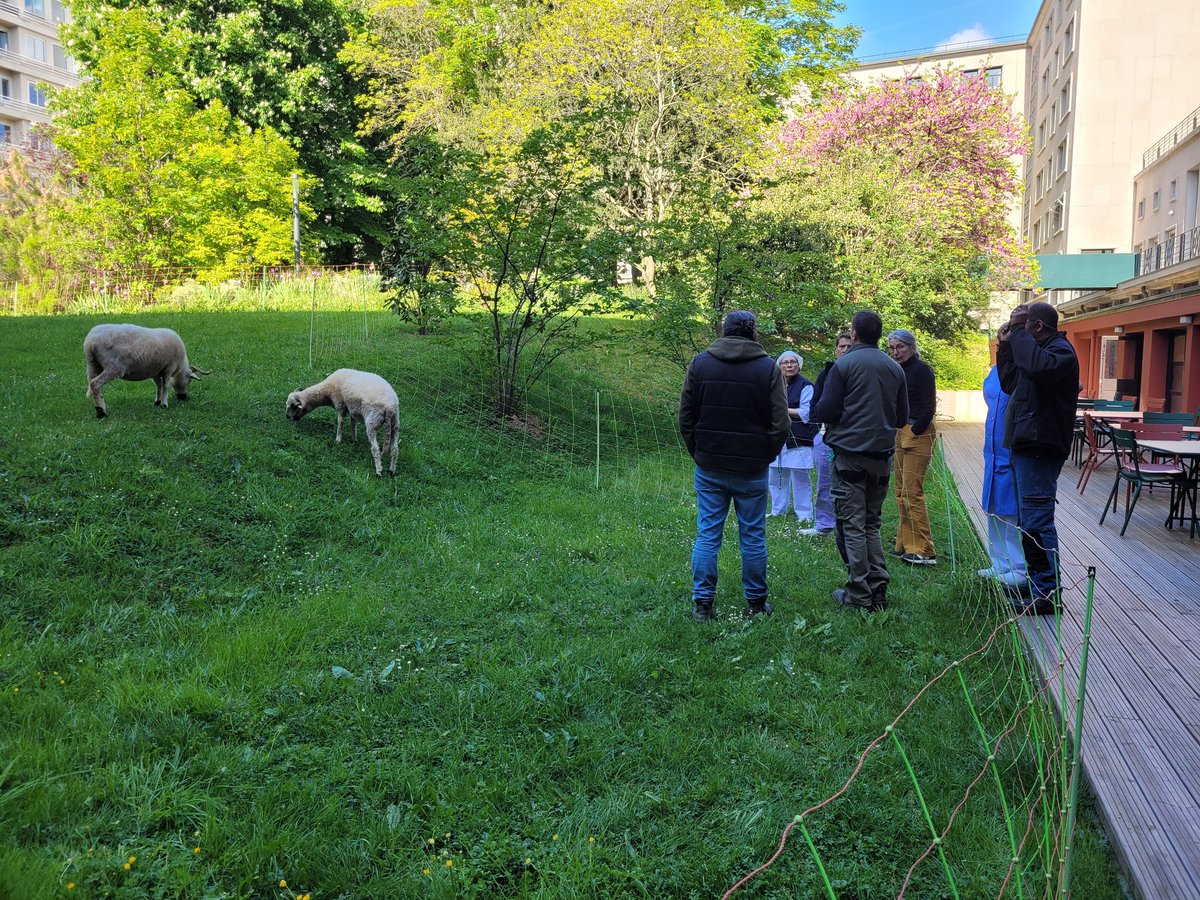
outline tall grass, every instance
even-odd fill
[[[194,363],[213,370],[184,403],[157,410],[149,383],[116,382],[105,388],[110,417],[98,422],[85,395],[81,339],[96,318],[8,318],[0,326],[0,858],[0,897],[92,897],[714,897],[768,856],[787,820],[841,787],[867,743],[948,663],[971,652],[998,621],[988,598],[965,574],[978,566],[978,552],[967,544],[959,568],[894,572],[892,610],[871,617],[846,614],[828,599],[842,569],[831,541],[800,537],[793,523],[770,521],[772,619],[744,621],[734,553],[723,555],[718,624],[700,627],[690,620],[688,556],[695,523],[689,464],[675,440],[669,405],[679,374],[640,357],[628,323],[607,323],[619,341],[560,366],[535,401],[538,429],[486,426],[469,325],[442,338],[419,338],[385,315],[372,313],[367,337],[322,352],[308,369],[309,316],[303,312],[150,314],[137,321],[179,329]],[[892,896],[930,839],[901,760],[874,753],[846,796],[809,824],[839,897]],[[282,415],[285,395],[340,364],[381,372],[401,394],[401,461],[396,479],[375,478],[364,443],[334,445],[331,409],[292,425]],[[986,754],[956,684],[903,728],[926,798],[943,824]],[[945,842],[960,896],[996,896],[1010,860],[1005,819],[995,794],[979,789]],[[1010,720],[1023,695],[1015,656],[1001,645],[972,666],[988,727]],[[1078,838],[1076,896],[1119,897],[1119,883],[1096,823],[1085,815]],[[821,897],[812,858],[799,842],[748,890],[751,897]],[[1033,747],[1006,747],[1004,778],[1015,797],[1036,783]],[[918,866],[909,897],[950,896],[939,864]],[[599,487],[592,426],[578,425],[598,391],[603,401]],[[930,506],[944,529],[942,485],[931,480]],[[1042,893],[1036,866],[1024,872],[1025,897]]]

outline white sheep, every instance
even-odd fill
[[[289,420],[297,421],[314,409],[325,406],[333,406],[337,412],[336,442],[342,442],[343,417],[349,415],[352,425],[352,440],[357,441],[357,423],[362,420],[371,447],[376,474],[382,476],[382,453],[376,434],[381,425],[387,425],[387,438],[390,449],[390,473],[394,475],[396,471],[398,447],[398,398],[391,386],[377,374],[343,368],[337,370],[322,381],[308,388],[292,392],[287,398],[286,413]]]
[[[156,386],[155,406],[168,406],[167,387],[172,386],[179,401],[187,401],[189,383],[212,373],[190,365],[183,341],[175,331],[167,328],[149,328],[128,324],[101,324],[91,329],[83,342],[88,380],[87,395],[93,399],[97,418],[105,418],[107,411],[103,396],[103,386],[114,379],[134,381],[153,379]]]

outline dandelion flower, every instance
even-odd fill
[[[594,836],[589,836],[588,840],[589,844],[595,843],[596,840]]]
[[[128,864],[132,864],[136,862],[136,856],[130,856],[128,859]]]
[[[559,834],[555,833],[552,838],[552,840],[557,841],[559,840]]]
[[[530,857],[527,857],[523,863],[527,866],[531,865],[532,861]]]
[[[429,868],[425,868],[422,870],[422,874],[427,876],[431,873]]]
[[[73,882],[68,882],[65,888],[69,891],[73,890],[75,887],[75,883]]]
[[[452,868],[454,864],[452,859],[447,859],[445,862],[446,867],[451,868]]]
[[[198,854],[201,852],[201,848],[198,846],[194,848],[194,854]]]
[[[59,682],[60,685],[65,685],[65,681],[64,679],[60,679]]]
[[[123,864],[123,866],[124,870],[128,870],[127,871],[131,869],[131,864],[127,862],[127,863]]]
[[[287,884],[286,880],[281,879],[279,883],[279,887],[282,888],[286,888]]]
[[[427,840],[427,844],[433,846],[436,842],[436,838],[432,837]]]

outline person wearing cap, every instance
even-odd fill
[[[688,451],[695,461],[694,482],[697,498],[697,534],[692,553],[692,617],[701,622],[715,618],[714,604],[718,577],[718,555],[730,504],[734,507],[738,522],[742,567],[742,585],[748,617],[773,612],[767,600],[767,555],[765,521],[768,499],[768,466],[778,455],[791,431],[786,389],[781,369],[766,353],[758,341],[756,317],[747,310],[733,310],[724,318],[721,336],[706,351],[696,356],[689,365],[680,399],[679,428]]]
[[[920,358],[915,337],[908,329],[895,329],[888,334],[888,350],[893,360],[900,365],[905,375],[909,405],[908,421],[895,435],[894,479],[898,513],[898,525],[894,554],[910,565],[934,565],[937,560],[925,499],[924,482],[932,456],[935,433],[932,423],[936,407],[936,390],[933,370]]]
[[[777,458],[771,463],[769,476],[770,516],[784,516],[792,509],[807,531],[811,528],[813,516],[812,485],[810,473],[813,467],[813,454],[814,438],[820,426],[809,423],[813,384],[800,374],[804,359],[792,350],[785,350],[776,361],[785,380],[791,432]]]

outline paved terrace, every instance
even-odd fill
[[[1097,523],[1114,479],[1114,462],[1106,462],[1092,477],[1083,496],[1075,490],[1079,470],[1068,460],[1059,485],[1057,520],[1060,537],[1064,586],[1063,646],[1069,648],[1068,685],[1077,678],[1088,565],[1097,569],[1083,734],[1083,766],[1116,852],[1138,896],[1147,900],[1200,898],[1200,537],[1190,541],[1187,529],[1165,529],[1167,490],[1141,495],[1125,536],[1118,537],[1124,514],[1124,487],[1119,494],[1118,515],[1110,512],[1102,527]],[[948,424],[941,427],[947,463],[981,535],[987,533],[980,507],[983,425]],[[1053,619],[1026,619],[1022,627],[1031,647],[1053,663],[1056,657]]]

